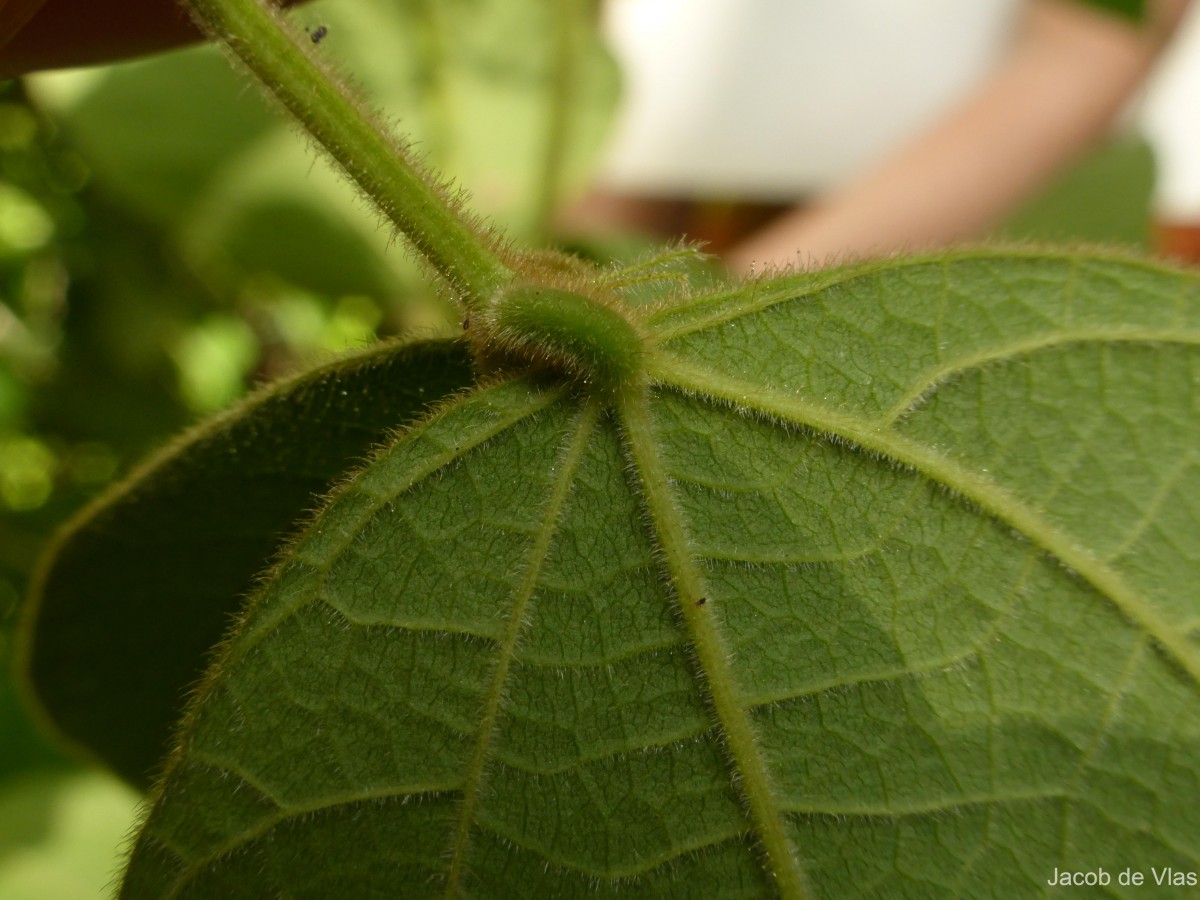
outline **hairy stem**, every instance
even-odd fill
[[[467,309],[479,308],[513,275],[495,249],[495,242],[474,225],[460,211],[444,190],[414,162],[405,146],[393,136],[357,101],[315,53],[312,45],[263,0],[183,0],[201,26],[224,43],[328,153],[353,183],[377,206],[425,259],[458,290]]]

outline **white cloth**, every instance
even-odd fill
[[[1148,85],[1140,119],[1140,126],[1154,149],[1158,167],[1158,178],[1155,191],[1155,211],[1164,219],[1200,225],[1200,3],[1192,3],[1172,46]]]
[[[600,182],[608,188],[646,194],[785,200],[805,196],[850,178],[936,120],[983,79],[1009,44],[1022,0],[608,0],[604,26],[626,81],[622,106],[601,169]]]

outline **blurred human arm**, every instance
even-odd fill
[[[814,268],[833,260],[883,255],[896,250],[936,246],[979,236],[1105,134],[1118,113],[1140,85],[1184,13],[1190,0],[1148,0],[1145,22],[1129,22],[1073,0],[1033,0],[1011,53],[977,91],[934,127],[872,171],[806,207],[793,211],[729,250],[725,260],[735,271],[796,263]]]
[[[12,77],[32,71],[102,63],[163,50],[198,40],[202,35],[188,16],[183,4],[177,0],[0,0],[0,78]],[[286,0],[282,5],[292,5],[307,0]]]

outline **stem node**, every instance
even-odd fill
[[[518,282],[498,292],[480,326],[482,349],[563,371],[592,386],[612,390],[637,381],[644,371],[644,339],[626,314],[611,301],[556,287]]]

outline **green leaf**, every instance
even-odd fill
[[[1152,199],[1155,180],[1155,161],[1152,149],[1144,139],[1133,135],[1112,140],[1092,151],[1012,215],[998,230],[1007,240],[1074,245],[1084,242],[1096,245],[1128,247],[1148,251],[1153,247],[1152,223],[1153,217]]]
[[[1142,21],[1146,14],[1146,0],[1077,0],[1084,4],[1106,12],[1138,22]]]
[[[89,507],[64,531],[43,562],[26,617],[24,654],[32,691],[56,730],[108,764],[131,783],[145,787],[159,766],[187,692],[204,671],[210,650],[221,637],[261,568],[336,477],[395,429],[470,381],[469,359],[461,343],[438,341],[386,346],[323,366],[259,392],[232,410],[183,437]]]
[[[1056,870],[1200,870],[1200,602],[1200,278],[1143,264],[1082,256],[976,252],[763,281],[675,300],[636,315],[647,338],[646,381],[617,391],[510,376],[458,397],[400,437],[349,480],[272,569],[199,689],[131,860],[123,896],[705,896],[926,897],[1043,895]]]

